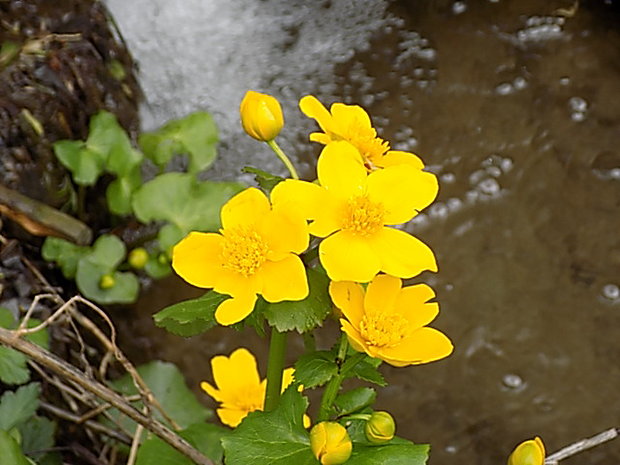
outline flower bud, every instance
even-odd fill
[[[104,274],[100,279],[99,283],[99,287],[104,290],[110,289],[110,288],[114,287],[115,283],[115,278],[110,274]]]
[[[272,140],[278,135],[282,128],[284,123],[282,111],[280,104],[275,98],[269,95],[252,91],[248,91],[241,102],[240,111],[242,125],[246,133],[257,140],[267,142]]]
[[[366,437],[370,443],[381,444],[390,441],[394,436],[396,427],[394,419],[388,412],[382,411],[377,411],[372,413],[369,420],[367,421],[364,429]]]
[[[508,460],[508,465],[543,465],[545,460],[545,448],[543,442],[538,436],[533,439],[524,441],[517,446],[511,454]]]
[[[135,269],[142,269],[146,264],[148,260],[149,256],[147,251],[144,248],[140,247],[134,249],[130,252],[128,257],[128,261],[131,267]]]
[[[352,451],[352,443],[346,429],[338,423],[334,422],[321,422],[313,427],[310,433],[310,441],[312,452],[322,465],[339,465],[345,463],[349,458]]]

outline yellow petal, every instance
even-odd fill
[[[322,241],[319,247],[319,258],[330,279],[334,281],[344,281],[369,282],[379,271],[381,267],[381,263],[376,252],[370,247],[367,239],[344,231],[339,231],[328,237]]]
[[[237,272],[221,267],[220,267],[217,275],[214,279],[213,288],[216,292],[229,295],[233,297],[240,296],[249,293],[258,293],[260,289],[260,282],[257,277],[257,272],[250,276],[245,276]]]
[[[310,225],[309,230],[310,234],[319,237],[325,237],[342,228],[343,220],[343,213],[347,205],[346,199],[334,196],[325,195],[321,203],[321,209],[316,213],[314,221]]]
[[[268,198],[259,189],[251,187],[246,189],[233,197],[221,208],[221,215],[222,225],[224,229],[232,228],[243,225],[254,224],[270,211],[271,207]]]
[[[384,224],[400,224],[408,221],[435,199],[438,189],[437,179],[433,174],[422,171],[410,165],[398,165],[375,171],[368,176],[368,194],[371,199],[382,204],[385,209]]]
[[[322,151],[317,163],[317,171],[320,184],[329,192],[342,198],[347,199],[354,195],[358,195],[362,193],[366,182],[367,171],[363,163],[363,159],[355,147],[349,143],[344,141],[329,143]]]
[[[436,317],[439,311],[439,306],[436,302],[430,303],[425,303],[436,296],[434,292],[427,284],[420,284],[403,288],[398,296],[395,306],[409,322],[411,328],[419,328],[428,324]]]
[[[348,127],[360,128],[368,130],[369,129],[376,133],[372,127],[372,123],[368,114],[364,109],[357,105],[349,105],[341,103],[333,103],[330,109],[333,119],[337,125],[336,131],[343,132]]]
[[[249,315],[253,311],[257,298],[256,294],[248,293],[247,294],[237,295],[221,303],[216,310],[215,314],[215,318],[218,323],[224,326],[227,326],[241,321]]]
[[[213,287],[218,275],[221,264],[221,260],[220,255],[224,238],[220,234],[210,233],[192,232],[173,248],[172,266],[176,273],[189,283],[195,286],[206,288]]]
[[[402,281],[398,278],[388,275],[378,275],[371,281],[367,287],[363,305],[366,311],[372,311],[387,312],[393,308],[401,289]]]
[[[305,268],[304,264],[298,256],[291,254],[286,258],[276,262],[265,262],[258,272],[262,283],[261,295],[269,302],[279,302],[285,300],[289,300],[296,301],[304,299],[308,296],[309,291]]]
[[[291,252],[299,254],[307,249],[309,242],[309,235],[307,221],[297,212],[287,212],[283,210],[277,209],[266,214],[257,227],[259,233],[268,245],[271,253],[280,254],[285,254]]]
[[[253,354],[244,348],[239,348],[231,353],[230,357],[223,355],[214,356],[211,360],[211,367],[214,380],[221,393],[237,393],[244,392],[248,385],[260,385],[260,379],[256,360]],[[201,386],[204,390],[206,386],[211,387],[208,383],[204,382]]]
[[[372,249],[381,262],[380,269],[387,274],[402,278],[410,278],[416,276],[426,270],[437,271],[437,267],[435,257],[432,251],[428,246],[418,239],[403,231],[388,227],[384,227],[378,232],[369,238]]]
[[[311,95],[307,95],[300,99],[299,106],[302,112],[308,117],[316,120],[316,121],[324,132],[332,132],[332,117],[322,103],[315,97]]]
[[[352,326],[348,321],[344,319],[340,319],[342,331],[346,334],[350,345],[354,349],[359,352],[364,352],[368,353],[365,343],[363,338],[357,329]]]
[[[322,143],[320,144],[326,145],[334,140],[328,135],[328,134],[315,132],[317,133],[311,133],[309,137],[310,141],[315,142]]]
[[[332,281],[329,286],[329,294],[335,306],[340,309],[343,314],[355,329],[359,329],[359,325],[364,313],[364,291],[361,285],[350,281]]]
[[[433,328],[423,327],[414,332],[409,336],[403,339],[400,344],[394,347],[383,347],[378,350],[380,358],[394,366],[404,366],[414,364],[428,363],[446,357],[452,353],[453,346],[450,340],[441,332]]]
[[[325,191],[319,185],[304,181],[288,179],[277,184],[271,192],[271,199],[274,210],[279,210],[296,212],[306,219],[314,219],[318,212],[320,212],[326,195]]]
[[[222,423],[233,428],[237,427],[241,422],[249,413],[247,410],[236,408],[227,407],[223,407],[216,410],[219,418]]]
[[[225,396],[222,396],[221,392],[209,383],[205,381],[200,382],[200,387],[211,397],[215,400],[219,402],[224,402]]]
[[[385,168],[389,166],[400,165],[405,164],[413,166],[413,167],[421,170],[424,168],[424,164],[421,159],[417,156],[411,153],[402,151],[396,151],[390,150],[382,157],[379,166]]]

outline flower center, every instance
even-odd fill
[[[248,413],[259,410],[263,411],[263,406],[265,394],[265,389],[259,385],[260,386],[247,386],[239,392],[235,399],[235,407]]]
[[[385,210],[382,204],[371,201],[367,195],[360,195],[349,200],[343,216],[344,221],[342,229],[364,236],[370,235],[376,232],[384,225],[383,221]]]
[[[244,228],[240,227],[231,230],[223,231],[225,239],[222,252],[223,266],[246,277],[253,275],[262,264],[266,261],[269,248],[261,236],[256,232],[249,228]]]
[[[364,315],[360,322],[360,332],[367,344],[377,347],[391,347],[397,345],[405,337],[409,327],[408,321],[400,315],[396,314],[385,314],[378,312],[371,312]]]
[[[376,168],[377,164],[385,153],[390,149],[389,143],[378,137],[374,128],[363,126],[359,121],[354,121],[347,129],[344,135],[344,139],[348,141],[358,149],[364,160],[364,164],[369,171],[371,171]]]

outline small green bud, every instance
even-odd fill
[[[374,444],[382,444],[388,442],[394,437],[396,426],[393,417],[388,412],[382,411],[377,411],[372,413],[364,428],[365,434],[368,441]]]
[[[128,257],[128,261],[131,267],[135,269],[143,269],[147,262],[149,257],[148,252],[144,248],[140,247],[134,249],[130,252]]]
[[[545,448],[543,442],[538,436],[533,439],[524,441],[517,446],[511,454],[508,460],[508,465],[544,465],[545,459]]]
[[[115,283],[115,278],[110,274],[106,274],[101,277],[101,278],[99,282],[99,287],[104,290],[114,287]]]
[[[170,263],[170,259],[168,254],[166,252],[162,252],[157,256],[157,260],[160,265],[165,265]]]
[[[338,423],[334,422],[321,422],[314,426],[310,433],[310,443],[313,454],[322,465],[339,465],[345,463],[351,455],[352,451],[352,443],[346,429]]]

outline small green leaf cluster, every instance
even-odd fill
[[[41,391],[39,383],[30,382],[30,372],[27,365],[27,356],[9,347],[0,347],[0,381],[6,385],[18,385],[15,390],[5,390],[0,399],[0,462],[15,465],[31,465],[37,463],[43,465],[60,463],[59,457],[53,452],[44,452],[50,450],[54,444],[54,437],[56,429],[56,424],[47,418],[35,414],[40,404],[40,397]],[[0,307],[0,328],[13,329],[17,328],[17,323],[10,310]],[[47,349],[48,343],[48,334],[45,329],[25,336],[29,341]],[[30,328],[38,325],[41,321],[31,318],[26,326]]]
[[[136,273],[143,272],[152,278],[158,279],[170,274],[171,248],[191,230],[212,231],[220,228],[219,210],[228,199],[244,187],[238,182],[200,181],[197,175],[215,161],[218,132],[211,116],[205,112],[197,112],[178,120],[170,122],[156,131],[140,134],[139,139],[140,150],[133,146],[129,137],[110,112],[101,111],[91,118],[89,135],[85,141],[64,140],[54,143],[54,151],[59,161],[71,172],[73,181],[79,186],[94,186],[104,173],[114,178],[106,187],[106,198],[109,211],[116,215],[133,215],[141,224],[156,224],[156,233],[140,240],[127,255],[127,245],[116,236],[109,234],[101,235],[91,247],[79,246],[58,238],[46,238],[42,252],[45,260],[57,263],[66,278],[75,279],[79,290],[85,297],[102,304],[135,302],[139,292],[139,282]],[[183,172],[165,172],[176,155],[187,155],[187,170]],[[142,173],[149,162],[159,168],[159,174],[145,182]]]

